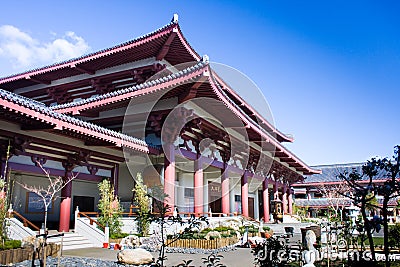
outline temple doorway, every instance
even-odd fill
[[[213,213],[222,213],[222,199],[221,201],[222,195],[221,185],[220,183],[210,182],[208,183],[209,209],[211,209],[212,214]]]
[[[249,197],[248,200],[248,201],[249,217],[254,218],[254,199],[253,197]]]

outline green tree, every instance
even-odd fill
[[[149,232],[150,222],[150,218],[149,214],[150,210],[150,200],[148,195],[147,188],[143,183],[142,175],[141,173],[137,173],[136,180],[136,184],[134,189],[133,190],[135,193],[135,201],[138,206],[138,215],[139,231],[143,236],[147,236]]]
[[[374,193],[370,193],[367,197],[369,200],[366,204],[366,210],[370,211],[374,211],[378,209],[379,208],[379,204],[378,200],[375,195]]]
[[[361,174],[354,170],[351,174],[343,173],[338,175],[348,183],[354,193],[350,198],[354,200],[355,204],[360,205],[362,214],[370,245],[372,257],[375,259],[371,230],[375,229],[379,231],[380,223],[379,217],[372,220],[367,219],[365,210],[369,207],[375,207],[381,209],[383,218],[382,222],[384,233],[384,243],[385,265],[386,267],[390,267],[389,256],[389,237],[388,214],[388,202],[392,199],[400,196],[400,182],[399,178],[400,172],[400,147],[398,144],[394,149],[394,155],[391,159],[385,158],[381,159],[373,158],[363,165]],[[373,203],[376,195],[382,196],[383,198],[382,207],[381,207]],[[375,184],[373,180],[379,173],[381,179],[386,179],[384,183],[379,184]],[[367,177],[368,185],[362,185],[358,182],[364,178],[362,177]]]
[[[110,236],[113,235],[117,235],[121,233],[121,224],[120,219],[122,216],[122,210],[117,196],[114,195],[114,188],[108,179],[104,179],[101,183],[98,184],[98,187],[100,195],[100,199],[98,205],[100,211],[100,215],[98,219],[98,222],[105,226],[109,227]]]

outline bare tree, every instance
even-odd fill
[[[44,173],[47,178],[48,182],[48,186],[34,185],[30,185],[18,182],[17,182],[21,187],[30,192],[32,192],[39,196],[43,204],[44,210],[44,231],[45,229],[44,237],[44,241],[41,246],[41,253],[38,252],[39,256],[41,254],[40,262],[40,266],[46,266],[46,256],[45,247],[47,244],[47,224],[48,210],[53,201],[58,198],[57,193],[61,191],[65,186],[78,176],[78,174],[72,175],[66,180],[59,176],[53,178],[50,174],[50,172],[43,167],[40,162],[36,161],[36,165],[40,167]]]
[[[349,198],[343,196],[347,193],[350,192],[350,188],[347,183],[340,182],[342,183],[333,184],[327,185],[329,184],[320,184],[320,185],[316,187],[317,191],[325,197],[329,206],[330,207],[331,207],[335,214],[334,214],[337,219],[338,216],[340,211],[340,219],[343,220],[343,210],[350,200]]]
[[[48,210],[53,201],[58,198],[57,193],[61,191],[64,187],[78,176],[78,174],[72,175],[66,180],[59,176],[55,177],[50,175],[50,172],[43,167],[40,162],[36,161],[36,163],[43,171],[46,177],[47,177],[48,183],[47,187],[39,185],[30,185],[23,183],[17,182],[21,187],[30,192],[32,192],[39,196],[43,204],[44,210],[44,229],[47,230],[47,224]]]

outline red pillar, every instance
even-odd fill
[[[269,222],[270,220],[269,202],[268,182],[268,179],[265,179],[263,182],[263,202],[264,218],[264,222]]]
[[[246,217],[250,216],[249,215],[248,200],[248,177],[246,173],[244,173],[241,178],[241,197],[242,215]]]
[[[222,172],[221,177],[221,181],[222,199],[222,213],[227,214],[231,213],[230,212],[229,190],[229,179],[228,172],[227,168],[225,168],[221,170]],[[225,164],[224,164],[225,166],[227,165]]]
[[[287,214],[288,213],[287,196],[287,186],[288,185],[284,184],[282,193],[282,202],[283,210],[283,214]]]
[[[293,213],[293,202],[292,191],[289,187],[288,192],[288,212],[291,216]]]
[[[169,205],[170,208],[169,212],[173,212],[174,210],[174,206],[175,200],[174,202],[175,186],[175,150],[173,144],[168,144],[164,146],[164,193],[168,195],[164,201],[164,205]]]
[[[60,215],[59,222],[59,232],[69,232],[70,220],[71,206],[72,184],[72,180],[65,185],[61,191]],[[68,181],[71,176],[71,172],[66,171],[66,174],[64,178],[64,182]]]
[[[203,169],[201,157],[194,161],[195,168],[194,179],[194,211],[196,215],[204,212],[204,192],[203,188],[204,180]]]

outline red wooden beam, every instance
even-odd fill
[[[167,54],[169,50],[171,44],[177,34],[178,29],[177,31],[176,27],[170,34],[168,38],[160,50],[157,56],[156,57],[157,60],[162,60]]]
[[[42,169],[39,167],[33,165],[29,165],[17,163],[9,162],[8,165],[10,170],[24,172],[45,175]],[[76,180],[80,180],[91,181],[99,182],[104,178],[99,176],[74,172],[72,173],[77,176]],[[51,176],[59,176],[63,177],[65,174],[65,170],[61,170],[49,168],[45,167],[45,169],[49,171]]]
[[[200,81],[195,82],[190,88],[180,95],[179,96],[179,103],[182,103],[191,99],[195,98],[197,93],[197,89],[203,84],[206,79],[202,76],[199,80]]]
[[[90,75],[94,75],[95,73],[95,71],[93,70],[88,69],[81,66],[75,65],[76,64],[71,64],[70,67],[79,71],[83,73],[90,74]]]
[[[51,83],[51,81],[41,79],[29,76],[25,76],[25,77],[27,80],[31,80],[38,83],[43,84],[50,85]]]

